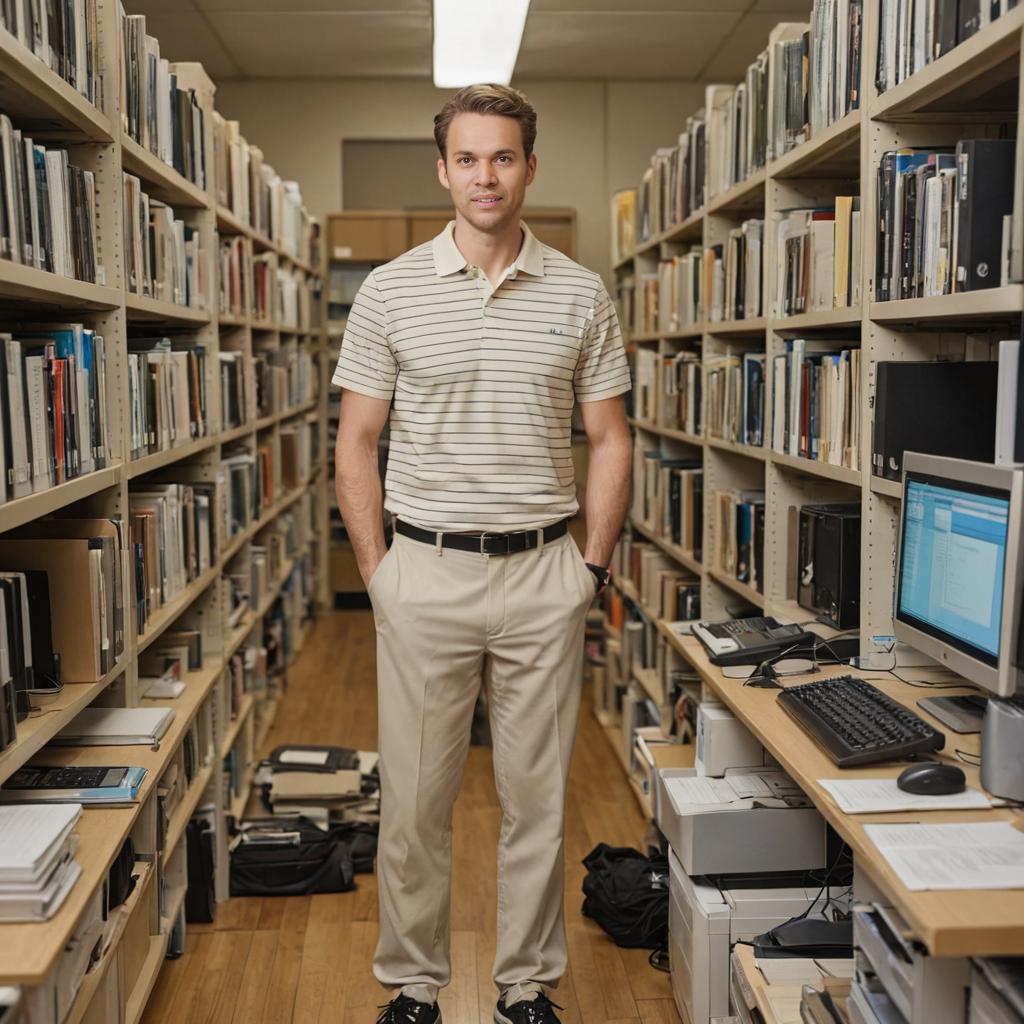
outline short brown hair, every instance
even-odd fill
[[[449,127],[456,114],[467,113],[498,115],[515,119],[520,125],[525,156],[529,158],[533,151],[537,130],[536,124],[537,120],[536,112],[525,95],[514,88],[496,84],[475,84],[463,88],[448,100],[434,119],[434,135],[441,157],[446,159],[446,146]]]

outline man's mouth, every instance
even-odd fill
[[[497,196],[479,196],[473,198],[472,202],[483,207],[492,207],[501,201],[501,197]]]

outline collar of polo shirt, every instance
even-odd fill
[[[433,239],[433,254],[435,269],[438,276],[443,277],[456,273],[464,269],[469,264],[458,248],[454,240],[455,220],[449,222],[443,231]],[[544,259],[542,245],[522,221],[523,241],[519,254],[509,270],[508,277],[513,277],[520,271],[541,278],[544,274]]]

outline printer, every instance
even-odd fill
[[[730,974],[730,955],[733,944],[741,940],[749,941],[760,934],[806,912],[822,889],[818,884],[801,885],[801,874],[756,877],[732,880],[688,875],[678,857],[670,851],[669,944],[673,995],[682,1018],[693,1024],[710,1024],[711,1019],[729,1014]],[[838,897],[833,889],[833,906]]]

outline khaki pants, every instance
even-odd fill
[[[382,984],[429,1002],[450,979],[449,934],[452,809],[461,784],[485,653],[491,662],[489,704],[496,786],[503,813],[498,855],[497,950],[493,976],[500,990],[530,982],[555,986],[567,965],[563,907],[564,881],[563,832],[566,784],[578,717],[586,613],[596,587],[574,541],[567,535],[539,549],[505,556],[491,556],[434,547],[396,534],[395,541],[368,584],[377,630],[379,734],[381,761],[381,827],[377,861],[381,931],[373,971]]]

